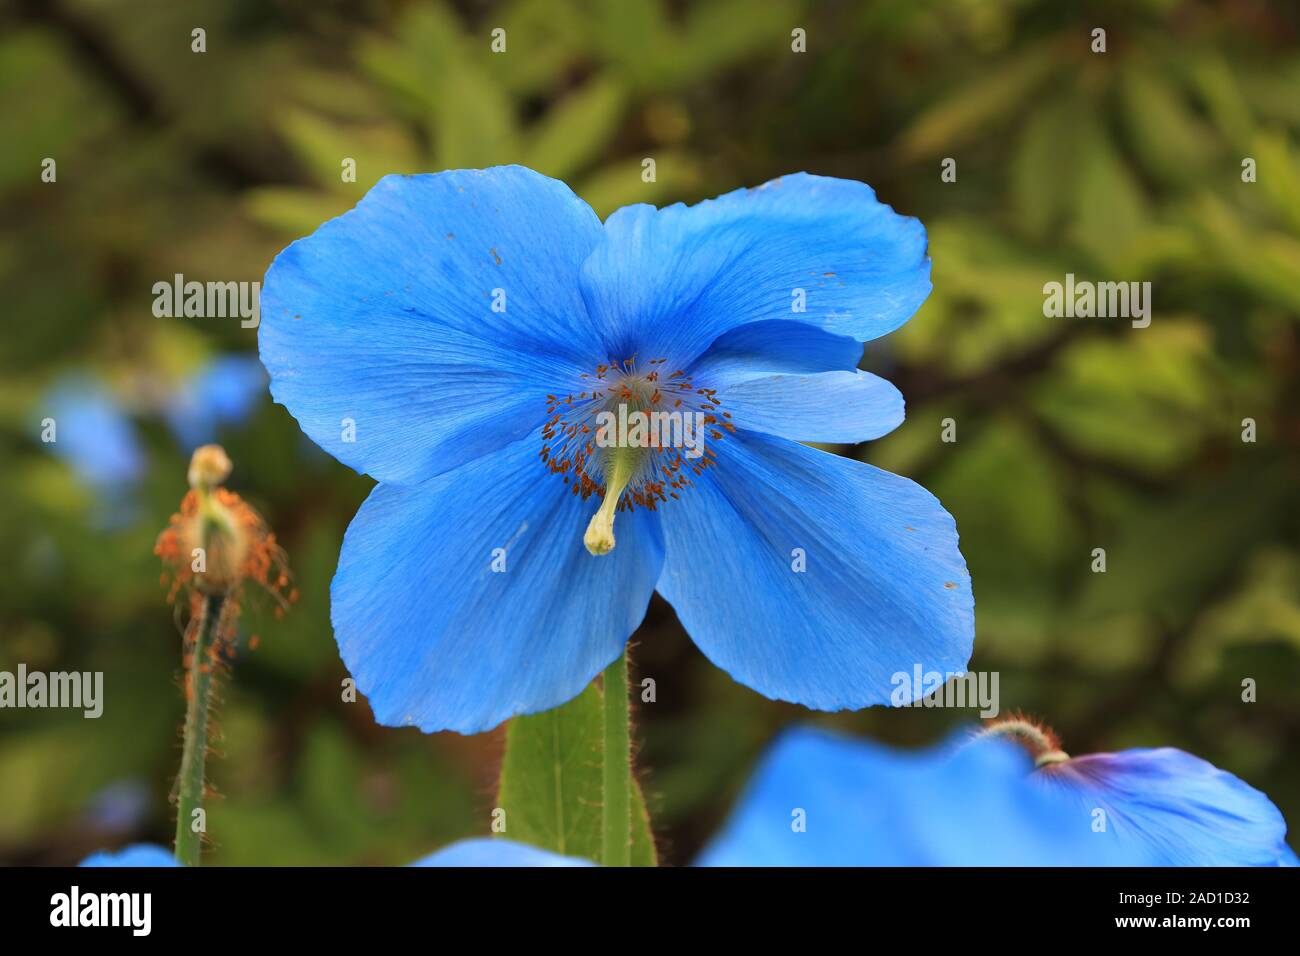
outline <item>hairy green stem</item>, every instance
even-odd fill
[[[607,866],[629,866],[631,861],[631,797],[630,792],[631,770],[629,689],[627,656],[625,652],[603,672],[604,720],[602,862]]]
[[[198,866],[200,862],[202,833],[194,828],[194,810],[202,809],[205,784],[205,767],[208,736],[209,708],[216,668],[211,653],[224,603],[223,595],[205,595],[201,605],[201,616],[196,625],[187,685],[189,690],[181,765],[177,786],[177,822],[174,854],[177,861],[184,866]]]

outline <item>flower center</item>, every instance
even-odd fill
[[[722,409],[715,390],[691,382],[685,371],[664,372],[667,360],[661,358],[639,365],[635,357],[598,365],[592,373],[579,376],[585,389],[575,394],[547,396],[547,420],[542,433],[541,461],[583,500],[595,495],[604,499],[584,534],[584,543],[593,555],[608,554],[614,547],[613,523],[616,512],[641,506],[653,511],[691,486],[693,478],[716,463],[716,454],[705,445],[736,429]]]

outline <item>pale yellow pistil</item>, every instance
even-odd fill
[[[613,524],[619,500],[639,467],[646,450],[632,447],[614,447],[605,450],[605,471],[606,487],[603,502],[591,519],[583,538],[585,547],[594,556],[606,555],[613,550],[616,542],[613,531]]]

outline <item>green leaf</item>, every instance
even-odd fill
[[[376,36],[362,41],[359,57],[366,70],[397,95],[408,115],[424,129],[431,143],[430,165],[437,169],[487,167],[519,154],[514,103],[493,67],[498,57],[489,51],[489,35],[467,36],[458,17],[443,3],[415,6],[403,19],[400,43]]]
[[[792,27],[798,24],[796,5],[782,0],[771,0],[757,5],[748,0],[718,0],[714,3],[691,6],[680,48],[671,64],[666,64],[666,73],[675,74],[670,86],[680,89],[705,79],[711,73],[766,51],[782,55],[790,49]]]
[[[1137,155],[1148,172],[1159,181],[1169,185],[1186,186],[1202,178],[1210,157],[1210,143],[1206,128],[1193,117],[1189,106],[1164,76],[1152,69],[1134,68],[1126,71],[1121,83],[1124,116],[1130,140]]]
[[[674,50],[674,35],[658,0],[593,0],[589,16],[591,45],[629,81],[640,87],[655,87],[672,78],[663,76],[662,66]]]
[[[1300,311],[1300,292],[1293,277],[1300,271],[1300,242],[1289,235],[1275,231],[1253,228],[1240,217],[1236,209],[1208,192],[1199,197],[1191,210],[1191,220],[1204,246],[1194,265],[1206,272],[1217,272],[1240,281],[1256,298],[1273,302],[1294,313]]]
[[[256,221],[287,236],[296,237],[310,234],[324,222],[345,212],[355,204],[355,200],[343,194],[329,193],[298,187],[267,186],[246,190],[241,203],[245,212]]]
[[[506,55],[489,53],[492,71],[504,87],[516,94],[538,93],[545,95],[563,85],[566,71],[583,59],[585,50],[584,40],[588,25],[585,11],[566,0],[518,0],[499,9],[492,18],[491,27],[499,26],[507,31],[508,45]],[[486,23],[478,31],[483,35],[480,50],[488,50]]]
[[[619,83],[603,78],[597,78],[563,100],[550,111],[536,132],[528,152],[530,167],[550,176],[563,179],[587,165],[601,152],[616,131],[624,110],[625,94]]]
[[[911,322],[891,338],[892,347],[907,361],[943,369],[955,376],[967,375],[986,369],[1008,354],[1020,353],[1057,331],[1053,324],[1043,322],[1042,311],[1044,275],[1062,275],[1069,267],[1013,240],[987,224],[969,218],[935,219],[928,223],[935,291],[924,305],[919,321]]]
[[[657,853],[655,848],[645,796],[639,784],[635,779],[634,772],[632,792],[632,832],[631,865],[635,867],[657,867]]]
[[[1033,403],[1068,445],[1107,460],[1125,462],[1146,473],[1167,473],[1189,463],[1203,443],[1232,424],[1219,412],[1230,398],[1220,388],[1213,332],[1196,318],[1162,313],[1150,327],[1138,333],[1094,338],[1078,342],[1058,360],[1054,374],[1039,384]],[[1106,319],[1064,321],[1116,321]]]
[[[1203,101],[1212,120],[1224,138],[1232,142],[1247,142],[1254,134],[1254,121],[1251,105],[1244,96],[1233,70],[1219,51],[1202,52],[1192,63],[1190,69],[1190,82]]]
[[[600,693],[593,684],[568,704],[544,713],[514,718],[509,724],[497,805],[505,811],[506,837],[559,853],[599,860],[601,845],[601,749],[603,721]]]
[[[513,107],[509,97],[490,74],[469,63],[451,66],[439,84],[439,95],[428,120],[428,127],[434,140],[433,163],[438,169],[485,167],[500,162],[501,158],[518,155],[518,146]]]
[[[919,159],[940,154],[980,135],[988,136],[993,125],[1020,113],[1033,91],[1060,63],[1060,52],[1054,44],[1035,47],[1015,60],[989,72],[986,78],[965,87],[956,95],[941,101],[923,114],[903,135],[900,142],[900,153],[908,159]]]
[[[1270,546],[1260,550],[1243,563],[1238,586],[1232,594],[1209,609],[1193,629],[1191,639],[1175,663],[1175,672],[1180,682],[1192,685],[1208,681],[1222,664],[1224,655],[1234,647],[1251,647],[1280,640],[1300,652],[1300,560],[1282,546]]]
[[[355,201],[382,176],[391,173],[408,173],[420,171],[420,167],[412,151],[402,137],[380,127],[368,129],[342,126],[322,116],[302,110],[292,109],[284,111],[279,120],[279,130],[308,169],[314,182],[328,190],[352,196]],[[342,180],[342,161],[350,157],[356,164],[356,182],[348,183]]]
[[[1011,167],[1011,188],[1020,219],[1033,237],[1043,237],[1067,215],[1070,187],[1074,184],[1077,171],[1079,98],[1065,97],[1032,113],[1020,138]]]
[[[603,702],[600,689],[594,684],[569,703],[545,713],[513,718],[508,727],[497,805],[505,811],[505,837],[565,855],[600,861],[602,824],[602,774]],[[654,866],[656,859],[644,797],[633,779],[633,865]]]
[[[1148,208],[1140,186],[1120,155],[1113,141],[1099,122],[1092,122],[1085,126],[1080,143],[1080,174],[1074,193],[1075,207],[1071,238],[1105,268],[1123,268],[1139,235],[1149,222]]]
[[[1257,136],[1254,141],[1251,155],[1257,159],[1260,170],[1265,171],[1258,179],[1260,189],[1276,213],[1296,234],[1300,235],[1300,159],[1293,150],[1287,136],[1279,131],[1271,131]]]
[[[1233,469],[1160,500],[1159,506],[1141,510],[1118,529],[1107,549],[1107,573],[1091,575],[1079,599],[1080,615],[1098,616],[1123,610],[1140,610],[1175,625],[1192,620],[1202,597],[1231,579],[1261,543],[1272,539],[1278,532],[1278,519],[1295,484],[1286,467],[1274,461],[1260,464],[1243,461]]]

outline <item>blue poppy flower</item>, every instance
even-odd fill
[[[812,729],[788,731],[767,754],[729,821],[700,857],[701,865],[1055,865],[1278,865],[1295,858],[1284,842],[1285,822],[1266,796],[1197,758],[1170,748],[1068,758],[1053,743],[1021,748],[1007,740],[958,734],[942,746],[913,754]]]
[[[930,289],[924,229],[881,203],[863,183],[799,174],[688,207],[627,206],[604,223],[563,184],[519,166],[381,179],[356,208],[282,251],[265,276],[259,343],[274,394],[320,447],[379,482],[347,530],[332,590],[332,621],[343,658],[383,724],[474,732],[569,701],[622,651],[656,589],[670,602],[693,639],[715,664],[766,696],[829,711],[889,702],[892,675],[914,667],[963,672],[973,643],[973,600],[953,521],[932,495],[908,480],[798,442],[858,442],[882,436],[903,421],[903,398],[889,383],[856,368],[864,342],[896,329],[914,313]],[[705,425],[699,458],[679,444],[598,443],[602,413],[678,413]]]
[[[157,845],[149,844],[135,844],[118,851],[100,851],[88,857],[78,865],[82,867],[175,867],[180,865],[169,850]]]

